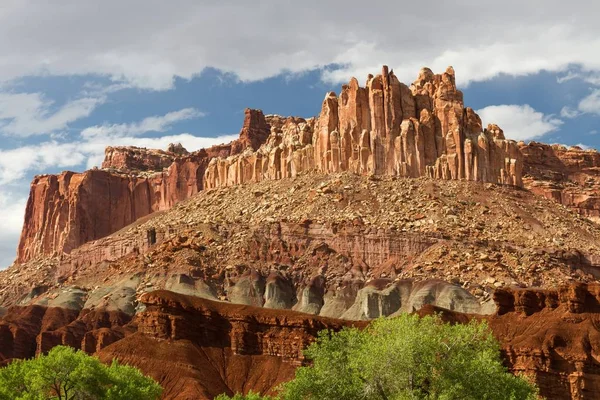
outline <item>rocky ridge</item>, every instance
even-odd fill
[[[258,110],[247,110],[239,138],[232,142],[191,153],[174,145],[167,151],[120,147],[108,147],[102,169],[80,173],[65,172],[59,175],[37,176],[32,183],[21,239],[18,247],[17,262],[22,263],[40,256],[68,253],[82,244],[108,235],[153,212],[164,210],[204,189],[269,179],[292,177],[301,172],[315,170],[327,173],[346,171],[362,174],[410,177],[426,176],[438,179],[461,179],[521,186],[522,157],[515,142],[505,139],[502,130],[494,124],[483,130],[480,118],[469,108],[464,107],[462,93],[456,88],[453,68],[437,76],[425,67],[410,88],[398,81],[393,72],[384,67],[380,75],[368,77],[366,88],[360,88],[356,79],[343,86],[339,98],[333,92],[326,95],[320,116],[308,119],[270,115],[266,117]]]
[[[599,226],[553,201],[514,187],[470,182],[385,177],[377,178],[345,173],[324,175],[307,173],[297,177],[204,191],[164,212],[156,213],[104,238],[86,244],[59,258],[29,262],[0,273],[0,301],[5,305],[41,302],[73,288],[85,291],[84,297],[123,296],[135,307],[137,297],[147,291],[162,288],[196,296],[270,308],[291,309],[327,316],[364,319],[415,309],[427,304],[470,313],[493,313],[489,299],[495,289],[506,286],[551,287],[572,281],[593,282],[597,280],[600,231]]]
[[[472,109],[464,107],[462,92],[456,88],[454,70],[450,67],[442,74],[436,75],[425,67],[410,88],[402,83],[384,66],[381,75],[369,75],[364,89],[355,78],[342,87],[339,97],[333,92],[326,94],[319,117],[312,119],[287,118],[281,128],[271,125],[271,134],[259,151],[247,151],[231,157],[212,159],[205,173],[205,187],[210,188],[292,177],[303,171],[315,170],[326,173],[349,171],[355,173],[407,177],[425,176],[437,179],[461,179],[521,186],[522,158],[515,141],[506,140],[501,129],[493,124],[483,130],[481,120]]]

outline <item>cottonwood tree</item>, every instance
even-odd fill
[[[16,360],[0,370],[0,400],[43,400],[47,399],[68,400],[90,400],[95,399],[118,400],[155,400],[159,398],[163,389],[151,378],[144,376],[138,369],[128,366],[122,365],[115,361],[109,366],[103,364],[96,358],[68,347],[59,346],[52,349],[48,354],[29,360]]]
[[[537,388],[525,378],[510,374],[502,363],[499,345],[485,323],[453,324],[443,323],[438,316],[428,316],[421,318],[415,315],[404,314],[396,318],[382,318],[372,322],[366,329],[347,328],[337,333],[323,331],[305,353],[313,362],[312,366],[298,368],[294,379],[283,386],[281,396],[286,400],[372,399],[391,400],[417,399],[474,400],[510,400],[537,399]]]

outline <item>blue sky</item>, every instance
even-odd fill
[[[101,163],[105,145],[133,145],[164,148],[171,141],[181,141],[190,151],[234,138],[240,129],[244,107],[261,108],[264,112],[307,117],[317,115],[326,91],[337,91],[352,75],[364,82],[368,73],[378,73],[382,64],[390,65],[403,82],[410,84],[424,65],[438,72],[453,64],[467,105],[479,111],[485,123],[498,123],[509,138],[600,148],[600,28],[595,20],[600,10],[594,1],[513,1],[497,2],[460,0],[453,2],[431,1],[426,9],[417,2],[359,1],[259,1],[225,0],[220,2],[181,0],[172,4],[160,1],[58,1],[6,0],[0,10],[0,156],[0,267],[9,265],[14,258],[31,178],[36,174],[85,169]]]

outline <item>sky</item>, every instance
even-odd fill
[[[174,0],[169,2],[154,0],[53,0],[2,0],[0,7],[0,215],[0,269],[14,260],[31,179],[36,175],[67,170],[81,171],[101,164],[105,145],[131,145],[164,149],[170,142],[181,142],[189,151],[232,140],[240,130],[244,107],[259,108],[268,113],[309,117],[318,114],[326,91],[338,91],[353,75],[363,83],[369,73],[377,74],[386,63],[404,83],[410,84],[424,65],[439,73],[452,64],[467,105],[477,110],[485,123],[499,123],[508,138],[600,148],[600,23],[600,1],[513,0],[467,0],[416,2],[401,1],[227,0]]]

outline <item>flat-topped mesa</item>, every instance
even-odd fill
[[[103,169],[95,169],[80,173],[66,172],[56,175],[46,175],[35,177],[31,184],[30,194],[26,209],[25,220],[17,252],[17,262],[22,263],[42,255],[58,255],[67,253],[85,243],[111,234],[153,212],[165,210],[201,191],[205,169],[213,157],[225,157],[242,152],[247,149],[257,150],[269,136],[270,128],[261,110],[247,110],[239,139],[228,144],[218,145],[191,153],[176,145],[169,146],[168,151],[129,147],[110,147],[106,149]]]
[[[429,68],[423,68],[410,88],[399,81],[385,65],[380,75],[368,77],[366,87],[361,87],[355,78],[343,86],[339,96],[332,92],[326,95],[320,114],[316,119],[287,119],[280,125],[271,124],[271,135],[257,152],[248,151],[235,157],[212,160],[205,173],[205,188],[211,188],[270,179],[281,179],[308,170],[317,170],[325,173],[347,171],[363,174],[415,177],[426,176],[438,179],[459,179],[522,186],[522,157],[516,142],[505,139],[502,131],[496,124],[483,129],[481,119],[471,108],[464,108],[462,92],[456,88],[454,71],[451,66],[442,74],[434,74]]]

